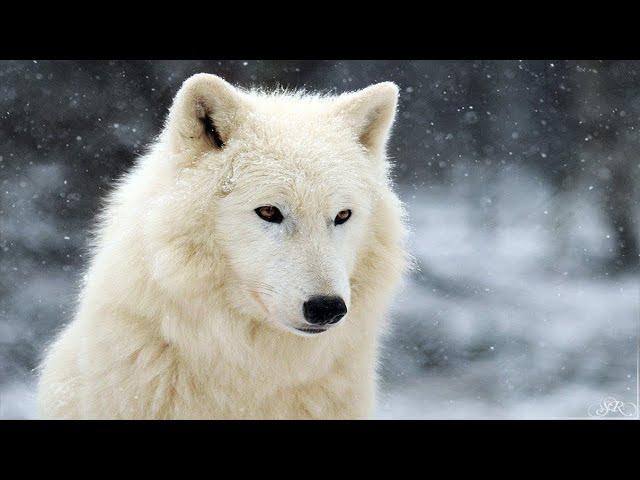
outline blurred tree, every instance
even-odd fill
[[[638,134],[638,111],[634,111],[629,96],[635,94],[638,84],[638,74],[635,68],[630,68],[628,62],[614,61],[590,61],[582,64],[577,70],[584,79],[582,96],[579,104],[582,128],[586,135],[578,145],[582,145],[585,155],[589,160],[589,176],[598,183],[602,207],[610,227],[614,245],[611,251],[610,263],[612,272],[621,272],[640,269],[640,253],[637,235],[636,215],[638,174],[637,161],[639,149]]]

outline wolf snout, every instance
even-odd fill
[[[309,298],[303,305],[303,311],[304,317],[309,324],[319,325],[334,324],[344,317],[347,312],[347,308],[343,299],[338,296],[331,296],[317,295]]]

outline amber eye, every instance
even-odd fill
[[[339,225],[345,223],[350,217],[352,213],[351,210],[347,209],[339,212],[336,216],[334,222],[335,225]]]
[[[281,213],[278,208],[269,205],[265,206],[259,207],[255,209],[256,214],[262,219],[269,222],[276,223],[281,223],[283,219],[283,215]]]

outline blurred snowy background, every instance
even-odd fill
[[[85,264],[87,232],[104,193],[159,131],[171,100],[183,80],[195,72],[216,73],[236,84],[343,91],[390,79],[401,87],[400,111],[390,148],[398,189],[407,206],[412,226],[411,246],[418,265],[393,307],[393,327],[385,340],[378,418],[549,418],[586,417],[589,408],[608,396],[624,402],[637,403],[637,357],[640,326],[639,246],[640,110],[640,61],[155,61],[1,61],[0,66],[0,418],[33,418],[33,368],[57,329],[72,318],[80,271]]]

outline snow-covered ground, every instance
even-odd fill
[[[411,245],[417,267],[395,302],[392,313],[393,325],[384,343],[381,390],[376,418],[559,418],[588,416],[589,409],[609,396],[628,404],[637,402],[637,357],[640,328],[640,289],[636,276],[613,276],[602,265],[612,241],[588,193],[568,200],[529,180],[527,172],[513,172],[499,180],[489,196],[478,195],[478,185],[463,178],[451,188],[409,188],[402,190],[412,228]],[[10,372],[0,379],[0,418],[30,418],[34,416],[33,378],[20,355],[27,350],[37,353],[70,312],[82,258],[76,258],[63,270],[23,259],[5,261],[3,274],[24,276],[2,309],[8,321],[0,325],[0,340],[5,350],[0,359],[13,365],[2,365],[0,372]],[[23,205],[22,226],[28,214],[39,222],[33,232],[25,231],[35,250],[43,247],[43,233],[59,242],[84,242],[81,226],[75,231],[57,232],[54,217],[45,217]],[[6,221],[18,221],[9,215]]]
[[[394,306],[394,327],[386,341],[383,388],[377,416],[383,418],[583,418],[607,396],[626,403],[625,412],[635,411],[638,400],[638,340],[640,336],[640,283],[637,276],[611,276],[602,262],[612,241],[597,210],[574,198],[570,209],[563,203],[569,201],[527,181],[525,172],[501,180],[493,197],[494,207],[487,215],[494,220],[484,223],[476,203],[468,199],[465,183],[454,189],[423,192],[405,196],[413,227],[412,243],[418,269],[411,277]]]

